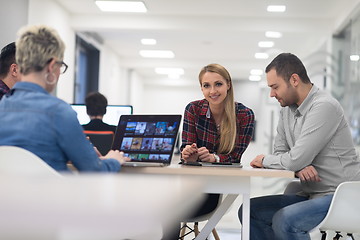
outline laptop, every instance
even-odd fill
[[[166,166],[170,165],[178,134],[180,122],[181,122],[181,115],[121,115],[114,138],[113,144],[111,149],[122,151],[132,160],[130,162],[126,162],[123,166],[131,166],[135,167],[140,166]]]

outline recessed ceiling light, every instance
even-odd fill
[[[285,12],[286,10],[286,6],[284,5],[270,5],[267,7],[267,11],[270,12]]]
[[[266,53],[255,53],[255,58],[258,59],[266,59],[270,56]]]
[[[282,37],[282,33],[281,32],[271,31],[266,31],[265,34],[266,37],[271,38],[280,38]]]
[[[128,1],[102,0],[98,0],[94,2],[96,3],[96,4],[100,9],[101,11],[110,12],[147,12],[146,6],[145,6],[143,2],[139,1]]]
[[[155,68],[155,72],[158,74],[173,75],[183,75],[184,73],[184,69],[182,68],[173,68],[157,67],[159,68]]]
[[[251,75],[262,75],[263,74],[263,70],[259,69],[252,69],[250,72]]]
[[[173,52],[168,50],[140,50],[139,53],[142,57],[147,58],[174,58],[175,56]]]
[[[360,60],[360,56],[358,55],[350,55],[350,60],[353,61],[359,61]]]
[[[250,81],[260,81],[261,80],[261,76],[257,75],[250,75],[249,78]]]
[[[154,39],[141,39],[141,43],[144,45],[156,45],[157,41]]]
[[[270,48],[274,46],[274,42],[272,41],[260,41],[258,44],[259,47],[268,48]]]

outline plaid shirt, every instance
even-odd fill
[[[185,110],[182,137],[182,143],[181,150],[187,145],[191,145],[192,143],[196,143],[198,147],[206,147],[210,153],[216,153],[219,145],[220,135],[218,134],[215,121],[210,114],[209,103],[205,100],[198,100],[188,104]],[[250,142],[254,131],[254,115],[253,111],[242,104],[235,102],[235,109],[237,118],[236,131],[237,130],[235,148],[230,154],[217,154],[220,158],[220,162],[240,162],[242,154],[246,149]]]
[[[9,88],[1,79],[0,81],[0,99],[7,93],[11,90]]]

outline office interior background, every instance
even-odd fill
[[[236,101],[241,102],[254,110],[256,118],[256,135],[243,156],[242,161],[245,166],[259,153],[271,153],[280,105],[269,96],[264,68],[280,52],[290,52],[299,56],[307,67],[310,78],[316,85],[332,94],[343,106],[353,133],[354,144],[360,146],[360,99],[357,95],[360,91],[360,67],[359,63],[360,47],[360,0],[307,0],[297,1],[275,0],[227,0],[223,1],[205,0],[168,0],[144,1],[148,11],[144,13],[125,13],[101,12],[93,0],[0,0],[0,17],[1,47],[16,39],[16,34],[20,27],[30,24],[46,24],[55,28],[60,34],[66,45],[64,61],[69,65],[68,71],[61,76],[57,88],[53,94],[69,103],[83,103],[85,94],[90,91],[99,91],[107,97],[110,104],[131,104],[135,114],[182,114],[187,103],[193,100],[202,98],[197,76],[201,68],[207,64],[216,62],[226,67],[232,76]],[[254,179],[252,196],[283,191],[286,181],[272,179]],[[224,228],[236,229],[240,226],[237,219],[237,208],[241,202],[241,197],[239,202],[220,224]],[[143,50],[171,50],[169,58],[150,58],[141,56]],[[267,5],[286,5],[286,12],[267,12]],[[156,45],[144,45],[140,42],[143,38],[156,40]],[[280,35],[274,38],[264,35],[269,31]],[[175,68],[175,73],[164,72],[169,68]]]

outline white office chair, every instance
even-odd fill
[[[216,208],[211,212],[207,214],[197,217],[193,219],[187,219],[186,222],[183,222],[180,233],[180,239],[183,240],[185,236],[189,235],[190,233],[194,232],[195,236],[195,237],[199,235],[200,232],[198,226],[199,222],[207,221],[212,216],[219,206],[221,204],[223,195],[221,194],[220,194],[218,202]],[[212,234],[213,234],[215,240],[220,240],[220,239],[215,228],[212,230]],[[194,227],[192,229],[189,225],[190,221],[194,223]],[[188,229],[191,230],[187,233],[185,233],[187,228]]]
[[[353,181],[351,182],[344,182],[339,185],[336,190],[327,214],[322,222],[310,232],[311,239],[320,239],[326,239],[326,231],[331,231],[348,234],[360,233],[360,205],[357,203],[360,198],[360,181]],[[289,194],[299,192],[301,189],[299,180],[292,180],[287,186],[283,194]],[[319,233],[321,232],[323,234],[322,238]]]
[[[30,176],[34,175],[39,176],[61,176],[59,173],[37,156],[31,152],[25,149],[19,147],[13,146],[0,146],[0,174],[16,175],[23,176]]]
[[[360,233],[360,206],[358,202],[360,198],[360,181],[353,181],[351,182],[344,182],[340,184],[337,188],[335,192],[328,212],[326,216],[319,226],[320,231],[326,234],[326,230],[331,230],[336,232],[348,234]]]

